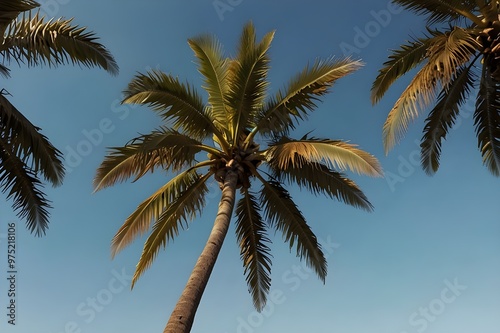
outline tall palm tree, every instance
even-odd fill
[[[269,63],[269,49],[275,32],[267,33],[261,41],[257,41],[253,25],[249,22],[243,30],[235,58],[224,58],[222,47],[215,37],[204,35],[187,41],[196,56],[209,101],[204,102],[193,86],[165,73],[155,70],[138,74],[128,85],[123,102],[148,105],[162,117],[166,123],[150,133],[137,137],[123,147],[112,148],[98,169],[94,184],[96,191],[133,177],[137,179],[158,168],[178,173],[142,203],[126,220],[112,240],[112,256],[116,254],[141,234],[149,232],[132,281],[132,288],[137,280],[152,263],[161,248],[171,242],[190,221],[202,212],[207,192],[207,181],[213,176],[220,185],[222,193],[213,229],[166,327],[165,332],[190,332],[195,313],[227,232],[235,204],[236,234],[239,244],[247,283],[256,309],[261,310],[265,304],[271,281],[270,276],[271,264],[268,229],[278,230],[301,259],[324,281],[327,271],[326,261],[316,237],[287,190],[283,187],[283,183],[293,183],[316,194],[322,194],[370,211],[372,206],[358,186],[341,172],[347,169],[373,176],[381,176],[381,169],[376,158],[347,142],[304,136],[299,140],[288,137],[289,132],[315,108],[318,100],[327,93],[336,80],[358,69],[361,63],[347,59],[319,61],[305,68],[292,80],[284,91],[278,91],[274,97],[267,98]],[[256,138],[269,139],[266,147],[261,146]],[[261,187],[257,192],[254,182],[260,183]]]
[[[43,182],[39,179],[42,175],[45,180],[55,186],[60,185],[63,179],[64,171],[61,152],[52,145],[44,135],[40,133],[40,129],[34,125],[6,99],[7,91],[3,89],[0,92],[0,187],[3,193],[7,193],[7,198],[13,200],[13,208],[21,218],[25,219],[28,229],[38,235],[44,234],[48,226],[48,210],[50,203],[43,192]],[[14,62],[21,65],[33,66],[42,65],[55,66],[68,63],[82,65],[88,67],[98,66],[113,74],[117,74],[118,68],[116,62],[104,46],[98,43],[95,35],[85,29],[71,24],[71,20],[60,19],[47,21],[37,14],[32,15],[31,11],[40,6],[37,2],[29,0],[1,0],[0,5],[0,54],[2,58],[0,65],[0,75],[9,78],[9,68],[5,65]]]
[[[373,103],[377,103],[397,79],[414,69],[419,68],[389,113],[383,128],[384,144],[387,152],[403,137],[409,125],[421,112],[434,103],[426,119],[421,142],[421,163],[424,170],[431,175],[438,170],[442,143],[459,114],[462,106],[477,91],[474,117],[474,122],[478,143],[484,163],[492,174],[500,176],[500,5],[500,1],[477,0],[457,1],[425,0],[392,0],[408,10],[427,17],[427,33],[421,37],[410,40],[392,52],[373,84],[371,98]]]

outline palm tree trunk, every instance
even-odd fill
[[[232,168],[228,168],[224,181],[221,198],[217,215],[215,220],[214,225],[207,242],[201,254],[196,263],[182,294],[179,299],[173,311],[165,328],[164,333],[185,333],[190,332],[198,306],[221,248],[229,227],[235,201],[238,176],[237,172]]]

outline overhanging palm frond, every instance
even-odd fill
[[[60,185],[64,176],[64,167],[62,161],[62,153],[52,145],[44,135],[39,132],[41,129],[35,126],[0,93],[0,130],[1,138],[7,142],[10,148],[9,153],[14,154],[26,164],[26,167],[30,168],[36,175],[40,174],[54,186]]]
[[[304,260],[309,267],[313,269],[320,279],[324,282],[327,274],[327,265],[326,260],[316,237],[308,225],[304,217],[295,204],[287,191],[276,181],[267,181],[260,179],[263,185],[261,191],[260,201],[264,211],[265,217],[269,222],[271,226],[282,233],[284,239],[289,245],[291,250],[296,245],[296,253],[299,258]]]
[[[357,70],[362,66],[362,62],[349,59],[334,60],[336,59],[329,59],[325,61],[316,61],[312,66],[308,66],[294,78],[290,82],[284,93],[279,91],[275,98],[271,99],[264,107],[257,119],[257,124],[248,139],[250,141],[257,132],[264,134],[273,132],[277,133],[281,132],[285,133],[289,130],[294,128],[294,121],[299,121],[305,118],[309,112],[316,108],[316,103],[320,97],[326,94],[333,85],[335,81]]]
[[[457,1],[431,0],[393,0],[392,2],[400,5],[404,8],[420,15],[424,15],[428,17],[428,24],[431,24],[440,22],[449,23],[447,22],[460,19],[464,17],[468,18],[475,23],[480,23],[481,21],[475,14],[477,11],[477,3],[475,0]]]
[[[39,236],[44,235],[48,225],[48,209],[51,208],[50,203],[46,198],[42,191],[43,185],[38,179],[36,173],[30,168],[14,153],[10,144],[4,137],[0,137],[0,187],[3,193],[7,193],[7,199],[13,199],[13,207],[19,217],[26,220],[27,229]]]
[[[427,174],[433,174],[438,170],[441,151],[441,141],[446,138],[448,131],[453,125],[462,105],[465,101],[473,87],[474,79],[474,74],[471,70],[470,66],[462,66],[457,72],[456,77],[453,78],[448,87],[444,88],[439,95],[437,103],[433,109],[429,114],[424,129],[424,133],[421,144],[421,163],[423,168]]]
[[[18,62],[22,62],[30,66],[45,64],[52,66],[69,63],[82,65],[86,67],[100,67],[115,75],[118,71],[118,66],[109,51],[101,44],[97,42],[98,38],[94,33],[86,31],[86,29],[72,24],[72,19],[67,20],[63,19],[45,21],[36,14],[34,17],[26,16],[10,25],[7,30],[3,45],[0,46],[0,52],[7,61],[13,59]]]
[[[137,237],[148,231],[152,222],[158,220],[165,209],[173,202],[185,191],[195,184],[200,178],[199,174],[194,170],[189,169],[181,173],[172,179],[140,204],[134,212],[127,218],[114,237],[112,241],[112,257],[122,250],[128,245]]]
[[[479,90],[476,103],[476,110],[474,114],[474,122],[478,139],[478,146],[481,152],[483,158],[483,162],[488,168],[493,175],[500,176],[500,83],[492,76],[489,61],[491,60],[486,57],[483,67]]]
[[[266,227],[261,217],[259,205],[255,196],[245,188],[242,192],[243,196],[239,201],[236,208],[236,232],[239,245],[241,258],[243,262],[244,270],[248,287],[253,299],[255,308],[260,312],[265,305],[271,282],[271,258],[270,249],[266,244],[271,242],[266,235]]]
[[[204,205],[205,201],[205,196],[208,192],[208,188],[206,184],[207,179],[212,175],[211,171],[205,175],[201,176],[185,190],[172,202],[165,208],[154,224],[152,231],[145,243],[141,257],[137,265],[132,281],[132,289],[140,276],[149,268],[156,257],[161,247],[165,247],[173,238],[177,236],[179,232],[179,228],[185,228],[188,222],[200,212]]]
[[[201,98],[194,88],[189,84],[183,84],[177,78],[157,70],[152,70],[145,74],[139,73],[132,79],[124,93],[124,98],[123,103],[148,105],[154,110],[156,110],[165,121],[174,120],[173,129],[183,129],[183,132],[199,140],[209,138],[213,133],[218,134],[218,130],[213,125],[214,120],[209,115]]]
[[[286,169],[274,168],[275,164],[270,164],[273,173],[273,177],[280,181],[286,181],[295,183],[301,188],[306,188],[314,194],[322,194],[339,200],[355,207],[364,209],[368,211],[372,211],[373,207],[359,187],[351,180],[341,173],[329,169],[326,165],[319,163],[307,161],[301,157],[296,157],[301,161],[297,163],[289,163]]]
[[[382,170],[377,159],[370,154],[362,150],[358,149],[356,145],[337,140],[319,139],[314,138],[310,139],[294,140],[283,136],[279,141],[270,145],[266,152],[266,158],[268,163],[275,169],[281,169],[285,170],[291,167],[300,168],[302,162],[313,163],[327,163],[329,167],[336,168],[342,170],[349,169],[359,174],[363,174],[371,176],[382,176]]]
[[[189,45],[193,51],[198,61],[199,71],[203,76],[205,84],[204,88],[208,93],[208,102],[210,105],[210,112],[217,128],[228,130],[227,125],[229,118],[227,102],[227,94],[229,89],[227,77],[228,73],[229,60],[224,58],[222,45],[215,37],[208,35],[203,35],[198,37],[188,40]],[[226,141],[230,136],[226,130]]]
[[[415,76],[396,102],[389,114],[383,128],[383,132],[384,146],[386,153],[404,136],[410,123],[418,117],[420,109],[425,109],[435,97],[436,90],[439,86],[446,88],[449,84],[453,76],[461,66],[470,61],[476,51],[477,43],[463,28],[456,27],[450,32],[444,32],[438,35],[436,31],[433,44],[428,47],[428,61],[424,66]]]
[[[200,142],[174,130],[165,128],[162,128],[149,134],[140,136],[124,147],[119,147],[111,148],[109,153],[99,167],[94,182],[94,187],[96,191],[126,180],[133,176],[137,180],[148,172],[152,172],[155,168],[160,167],[174,171],[180,170],[183,167],[192,165],[195,160],[196,154],[204,149],[217,153],[215,149],[205,146]]]
[[[7,28],[21,13],[30,11],[40,6],[40,4],[34,1],[30,0],[2,0],[0,3],[0,40],[4,41],[5,31]]]
[[[228,93],[228,102],[233,112],[230,116],[233,129],[233,141],[236,142],[245,129],[255,126],[253,119],[257,110],[261,108],[269,83],[267,79],[270,59],[268,53],[269,48],[274,36],[274,31],[265,35],[260,43],[256,43],[256,36],[254,27],[251,23],[246,25],[241,36],[238,54],[235,59],[231,62],[229,80],[231,88]]]
[[[393,50],[388,60],[384,64],[372,86],[371,93],[371,98],[372,104],[376,104],[384,95],[389,88],[396,80],[421,63],[426,57],[428,47],[432,44],[433,39],[429,37],[427,38],[422,38],[407,42],[407,44],[401,45],[399,49]]]

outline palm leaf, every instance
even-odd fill
[[[486,58],[483,65],[483,70],[481,78],[479,90],[476,103],[476,110],[474,114],[474,122],[478,141],[478,145],[483,158],[483,162],[494,176],[500,176],[500,82],[495,79],[492,75],[488,57]]]
[[[153,226],[152,232],[145,243],[141,257],[137,265],[132,281],[132,289],[140,276],[149,268],[156,257],[161,247],[164,247],[177,236],[179,232],[179,228],[185,228],[189,220],[200,214],[205,202],[205,195],[209,192],[205,181],[213,174],[209,172],[205,176],[201,176],[185,190],[172,202],[165,208]]]
[[[284,93],[279,91],[275,98],[270,99],[261,112],[257,120],[257,124],[248,140],[249,142],[255,134],[259,132],[264,134],[274,132],[281,132],[285,133],[289,130],[294,128],[294,121],[299,121],[305,118],[309,112],[316,108],[316,103],[320,97],[328,93],[335,81],[359,69],[363,64],[359,61],[355,61],[348,59],[337,60],[333,59],[329,59],[325,61],[316,61],[312,66],[308,66],[294,78],[290,82]]]
[[[296,183],[300,188],[306,188],[315,195],[322,194],[342,201],[357,208],[361,208],[372,212],[373,207],[359,187],[351,180],[341,173],[329,169],[326,165],[319,163],[306,161],[303,157],[296,157],[301,161],[298,163],[289,163],[286,169],[272,168],[273,177],[280,181],[284,181]],[[275,166],[273,163],[271,167]]]
[[[238,140],[243,130],[255,126],[251,122],[257,110],[261,108],[266,92],[269,83],[267,79],[270,59],[269,60],[268,52],[270,45],[274,36],[274,32],[266,34],[261,42],[256,44],[255,28],[251,23],[246,25],[241,36],[238,55],[235,60],[231,62],[229,80],[231,88],[228,94],[228,103],[235,112],[231,116],[231,120],[233,128],[234,141]]]
[[[0,65],[0,75],[1,75],[5,78],[9,78],[10,76],[10,69],[5,66],[1,64]]]
[[[308,225],[304,217],[295,204],[287,191],[276,181],[265,181],[261,179],[263,185],[261,191],[260,201],[263,208],[265,217],[269,222],[271,226],[282,233],[284,238],[285,242],[289,243],[290,249],[296,246],[296,252],[298,257],[305,260],[307,266],[313,269],[320,279],[324,282],[327,274],[327,265],[326,260],[316,237]]]
[[[61,184],[64,176],[64,167],[62,161],[62,153],[52,145],[44,135],[40,133],[40,128],[35,126],[0,93],[0,132],[2,139],[9,143],[9,153],[13,154],[19,158],[36,174],[40,174],[53,185],[57,186]]]
[[[477,10],[477,2],[473,0],[459,1],[435,0],[393,0],[392,2],[400,5],[404,8],[418,14],[427,16],[428,24],[431,24],[441,22],[446,23],[466,17],[470,19],[474,22],[481,21],[474,14]]]
[[[187,134],[196,139],[201,140],[208,138],[214,133],[219,133],[213,124],[214,119],[211,119],[199,95],[191,85],[181,83],[178,79],[157,70],[153,70],[145,74],[138,73],[129,84],[128,87],[124,92],[124,98],[123,103],[138,104],[145,104],[150,106],[153,110],[157,111],[165,121],[173,120],[173,129],[182,129]]]
[[[303,162],[310,163],[327,163],[329,167],[336,168],[343,170],[349,169],[359,174],[365,174],[371,176],[382,176],[382,170],[377,159],[365,151],[358,149],[356,145],[337,140],[319,139],[314,138],[310,139],[294,140],[283,136],[279,141],[270,145],[266,152],[266,158],[268,163],[275,169],[301,168]]]
[[[428,47],[428,61],[424,66],[415,76],[396,102],[389,114],[384,125],[383,130],[384,145],[386,153],[403,137],[407,130],[410,122],[417,118],[421,109],[425,109],[435,97],[436,89],[440,86],[446,88],[458,69],[464,64],[470,61],[478,45],[476,41],[471,37],[465,29],[455,27],[451,32],[444,32],[434,37],[434,43]]]
[[[40,6],[40,4],[34,1],[30,0],[2,0],[0,3],[0,37],[3,42],[5,35],[5,31],[7,28],[21,13],[30,11]]]
[[[143,135],[135,139],[124,147],[117,147],[111,148],[109,153],[99,167],[94,182],[94,187],[97,191],[101,189],[126,180],[133,176],[137,180],[148,172],[153,172],[155,168],[171,169],[173,171],[178,171],[183,167],[191,165],[195,160],[196,154],[205,148],[211,151],[215,150],[203,145],[198,141],[176,131],[170,129],[162,128],[147,135]]]
[[[134,212],[127,218],[114,237],[112,241],[112,257],[122,250],[128,245],[137,237],[149,230],[151,222],[158,220],[164,210],[184,192],[197,182],[200,177],[196,171],[189,169],[173,178],[140,204]]]
[[[13,203],[12,208],[16,211],[19,218],[26,219],[27,228],[38,236],[43,235],[48,227],[48,209],[51,208],[50,203],[46,198],[42,191],[43,185],[38,179],[36,173],[14,153],[12,147],[8,141],[2,136],[0,139],[0,187],[3,193],[7,193],[7,199],[12,199]]]
[[[480,15],[479,13],[477,14],[478,18],[482,18],[486,25],[489,21],[490,22],[498,21],[498,13],[499,15],[498,6],[498,2],[496,1],[489,1],[489,3],[488,4],[486,0],[476,0],[479,9]],[[477,25],[481,28],[483,28],[486,26],[479,24]]]
[[[449,86],[442,90],[438,98],[438,102],[428,116],[424,129],[424,133],[421,144],[421,158],[422,166],[427,174],[433,174],[438,170],[441,151],[441,141],[446,138],[448,131],[453,125],[458,114],[461,106],[465,101],[473,87],[474,77],[470,66],[466,67],[462,67],[458,70],[455,78],[450,82]]]
[[[236,208],[236,232],[238,241],[240,248],[240,253],[249,290],[252,295],[255,307],[258,311],[262,310],[266,303],[266,299],[269,292],[271,281],[271,258],[270,249],[266,244],[271,242],[266,235],[265,225],[260,214],[260,209],[256,197],[247,189],[242,190],[243,196],[239,201]]]
[[[12,58],[19,63],[25,63],[29,66],[36,66],[42,64],[53,66],[70,63],[77,64],[87,67],[101,67],[114,75],[118,73],[118,66],[109,51],[101,44],[97,42],[98,38],[93,32],[89,32],[84,28],[72,24],[72,19],[67,20],[63,19],[45,21],[37,15],[33,17],[26,16],[10,25],[6,32],[4,42],[0,47],[0,53],[8,62]]]
[[[198,61],[199,71],[203,76],[205,84],[203,87],[208,93],[208,101],[213,119],[219,129],[227,129],[229,108],[227,105],[226,95],[229,89],[227,77],[229,62],[223,55],[223,50],[222,46],[214,36],[204,35],[188,40],[189,45],[193,51]],[[226,131],[226,138],[230,137]]]
[[[426,57],[428,48],[433,42],[432,38],[428,37],[413,40],[404,45],[401,45],[399,49],[393,50],[388,60],[384,64],[372,86],[371,93],[371,100],[373,104],[377,103],[383,96],[389,88],[396,80],[421,63]]]

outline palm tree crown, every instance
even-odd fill
[[[154,70],[135,76],[126,89],[123,103],[147,104],[162,117],[166,124],[148,134],[139,136],[123,147],[112,148],[97,171],[94,185],[96,191],[133,177],[137,179],[157,168],[174,171],[176,175],[148,198],[128,217],[113,239],[112,250],[113,256],[143,233],[150,232],[132,280],[132,286],[151,264],[162,246],[166,246],[192,218],[200,214],[204,206],[208,180],[213,177],[218,181],[223,192],[216,225],[219,217],[228,223],[235,201],[235,190],[239,189],[240,197],[236,204],[236,232],[247,282],[256,307],[259,311],[264,306],[270,285],[271,261],[267,229],[277,230],[323,281],[327,272],[326,261],[316,237],[308,225],[305,218],[283,185],[289,182],[317,194],[323,194],[360,208],[371,210],[372,206],[357,185],[341,172],[347,169],[371,176],[381,176],[381,169],[375,157],[346,142],[305,136],[297,140],[289,137],[290,131],[316,107],[316,102],[328,92],[336,80],[358,69],[362,63],[347,59],[318,61],[306,67],[292,79],[284,91],[278,91],[275,96],[268,97],[269,48],[275,32],[267,33],[261,41],[257,41],[253,25],[249,23],[244,27],[236,56],[231,58],[224,57],[221,45],[213,36],[205,35],[187,41],[195,54],[209,99],[205,103],[193,86],[165,73]],[[190,323],[188,328],[165,330],[174,332],[189,331]],[[259,144],[267,140],[266,147]],[[258,191],[255,183],[261,183]],[[224,225],[223,236],[228,229]]]
[[[64,174],[61,152],[52,145],[44,135],[40,133],[40,128],[36,127],[18,110],[6,98],[7,93],[3,88],[0,92],[0,187],[13,201],[13,207],[21,218],[25,219],[29,230],[39,235],[44,234],[48,226],[48,209],[50,205],[42,190],[43,184],[39,178],[40,175],[54,186],[61,185]],[[29,0],[1,0],[0,5],[0,55],[2,59],[0,66],[0,74],[9,78],[9,68],[5,65],[14,61],[21,65],[33,66],[42,65],[55,66],[68,63],[79,64],[88,67],[98,66],[116,75],[118,66],[109,52],[100,44],[96,42],[97,38],[85,29],[71,25],[71,20],[60,19],[47,21],[36,14],[31,16],[30,11],[40,6],[37,2]]]
[[[404,135],[409,125],[420,113],[424,109],[434,102],[426,120],[421,143],[421,161],[423,169],[431,175],[438,170],[442,142],[455,122],[461,108],[473,92],[477,91],[474,118],[475,129],[483,161],[493,175],[500,175],[500,68],[498,59],[500,55],[500,2],[484,0],[452,1],[430,0],[392,0],[410,11],[427,16],[427,33],[422,37],[413,39],[392,52],[373,84],[372,91],[372,102],[377,103],[396,80],[405,74],[421,65],[408,86],[403,92],[389,113],[383,129],[386,152],[392,148]]]

